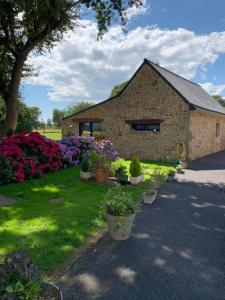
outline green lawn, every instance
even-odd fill
[[[110,185],[100,185],[93,182],[88,182],[80,180],[79,175],[79,167],[74,167],[46,175],[45,178],[28,181],[22,184],[11,184],[6,186],[0,187],[0,194],[6,194],[17,200],[16,206],[0,207],[0,257],[1,259],[8,253],[23,246],[29,249],[29,253],[31,257],[43,272],[51,272],[58,266],[71,258],[75,249],[83,244],[88,237],[104,224],[102,209],[105,194]],[[127,187],[137,199],[141,197],[142,192],[147,188],[149,175],[145,175],[145,182],[136,187],[128,186]],[[157,166],[157,164],[146,162],[142,165],[153,168]],[[51,203],[53,198],[62,198],[62,203]],[[160,164],[165,172],[171,167],[171,165]],[[130,161],[121,161],[128,167]]]
[[[39,133],[47,138],[54,140],[60,140],[62,139],[62,135],[61,130],[50,130],[46,129],[48,130],[37,130]]]

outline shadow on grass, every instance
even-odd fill
[[[3,258],[5,254],[13,250],[23,247],[28,248],[31,257],[43,271],[52,271],[55,267],[69,259],[73,253],[74,249],[78,247],[94,232],[104,224],[103,215],[103,211],[104,195],[111,184],[101,185],[91,182],[82,181],[79,177],[79,168],[73,168],[49,174],[42,179],[28,181],[23,184],[13,184],[6,186],[0,188],[0,193],[10,195],[17,198],[17,202],[15,206],[7,207],[0,207],[0,257]],[[134,197],[139,198],[148,183],[146,182],[138,187],[125,187],[130,190]]]

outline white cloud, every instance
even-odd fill
[[[203,88],[209,93],[215,95],[221,95],[224,91],[225,93],[225,84],[219,84],[217,85],[210,82],[208,82],[200,84],[202,87]]]
[[[175,30],[161,29],[156,26],[150,27],[138,27],[125,34],[118,25],[111,28],[101,41],[96,41],[97,27],[95,23],[90,21],[81,21],[79,27],[65,38],[65,41],[55,47],[50,54],[46,53],[40,56],[34,56],[29,60],[39,71],[39,76],[29,80],[28,83],[50,87],[49,96],[50,100],[57,101],[76,101],[88,99],[100,101],[107,98],[113,85],[129,79],[145,57],[158,62],[162,65],[179,74],[190,79],[194,77],[198,69],[204,74],[208,64],[214,63],[220,53],[225,53],[225,32],[216,32],[206,35],[198,35],[191,31],[181,28]]]
[[[138,7],[134,6],[131,7],[126,10],[126,16],[128,20],[131,20],[131,18],[141,15],[143,15],[147,13],[149,13],[150,9],[150,5],[149,4],[148,5],[146,0],[144,0],[143,3],[143,5]]]

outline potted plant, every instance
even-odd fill
[[[7,256],[4,261],[0,266],[0,299],[6,300],[7,299],[22,299],[31,300],[48,299],[63,300],[63,296],[62,293],[58,287],[52,283],[44,282],[43,281],[41,276],[35,265],[31,262],[27,255],[26,251],[23,249],[12,253]]]
[[[87,180],[90,180],[88,179],[92,178],[92,174],[90,170],[90,163],[89,159],[86,155],[82,158],[81,162],[80,167],[81,165],[80,178]]]
[[[117,180],[119,183],[124,184],[128,183],[128,178],[127,171],[126,167],[121,165],[122,166],[117,167],[117,169],[115,171],[115,175],[117,179]]]
[[[148,204],[152,204],[155,201],[157,194],[158,191],[154,189],[154,185],[152,181],[151,180],[149,190],[143,193],[143,197],[144,203]]]
[[[130,176],[130,181],[132,185],[136,185],[142,181],[143,181],[144,177],[144,176],[141,172],[141,165],[140,160],[138,156],[133,156],[131,161],[129,170],[130,172],[131,178]]]
[[[130,192],[126,191],[123,187],[119,185],[115,185],[114,187],[109,190],[105,197],[105,209],[108,228],[109,233],[112,239],[117,240],[124,240],[128,239],[131,233],[132,226],[135,218],[135,214],[140,210],[140,202],[136,200],[131,196]]]
[[[170,181],[174,181],[175,176],[175,172],[176,173],[174,169],[170,169],[168,172],[168,175],[167,180]]]
[[[107,159],[106,159],[96,151],[94,149],[89,156],[91,163],[91,167],[94,174],[95,179],[97,183],[102,183],[106,182],[108,177],[109,171],[109,165]]]
[[[154,188],[154,189],[158,189],[164,181],[165,180],[165,176],[161,170],[159,169],[161,168],[158,168],[154,169],[154,170],[152,174],[152,184]]]

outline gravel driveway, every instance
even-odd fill
[[[121,242],[112,241],[106,234],[74,263],[58,281],[63,291],[65,299],[84,300],[88,299],[121,300],[144,299],[148,300],[171,299],[225,299],[225,183],[225,151],[191,162],[184,174],[177,175],[177,181],[163,185],[154,204],[150,206],[144,205],[142,213],[137,215],[131,239]]]

